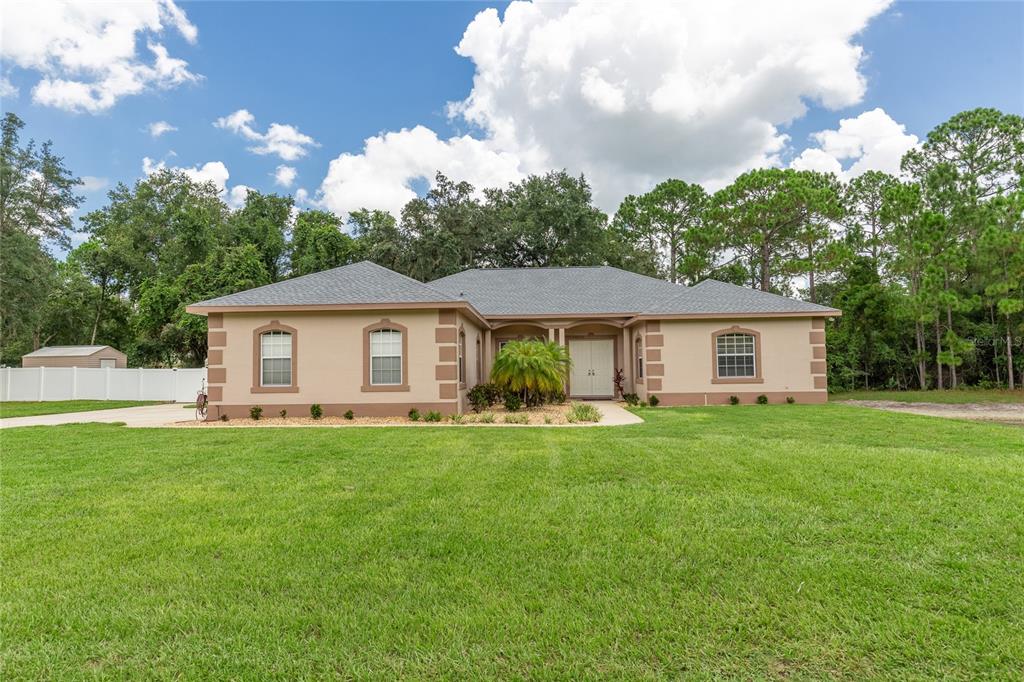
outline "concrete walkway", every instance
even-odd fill
[[[594,425],[603,426],[616,426],[643,423],[643,419],[624,408],[622,403],[618,403],[613,401],[588,401],[600,411],[602,416],[601,421]]]
[[[55,414],[0,419],[0,429],[30,426],[49,426],[76,423],[96,422],[105,423],[122,422],[131,427],[147,427],[162,426],[184,421],[194,420],[195,416],[194,410],[185,410],[182,403],[167,404]]]

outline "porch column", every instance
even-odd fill
[[[484,329],[483,347],[480,352],[483,354],[483,370],[484,376],[480,378],[482,383],[489,381],[493,361],[492,352],[492,333],[490,329]]]

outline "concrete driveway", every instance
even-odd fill
[[[184,421],[194,420],[195,416],[194,410],[185,410],[182,403],[167,404],[55,414],[0,419],[0,429],[30,426],[49,426],[76,423],[96,422],[103,423],[123,422],[130,427],[149,427],[162,426]]]

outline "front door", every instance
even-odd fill
[[[570,339],[568,343],[570,356],[573,362],[570,377],[570,394],[575,397],[614,397],[614,341],[610,339]]]

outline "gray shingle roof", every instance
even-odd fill
[[[106,345],[81,345],[79,346],[53,346],[40,348],[27,354],[22,357],[76,357],[89,356],[109,347]]]
[[[472,269],[433,281],[429,284],[452,296],[467,300],[484,316],[509,315],[582,314],[636,314],[655,302],[668,302],[685,290],[684,286],[607,266],[588,267],[519,268],[515,269]]]
[[[826,314],[840,312],[835,309],[799,300],[715,280],[709,279],[689,288],[672,300],[654,303],[644,310],[645,314],[706,314],[729,313],[816,313]]]
[[[456,302],[456,299],[430,286],[368,261],[357,263],[311,274],[195,303],[194,306],[251,306],[419,303]]]

